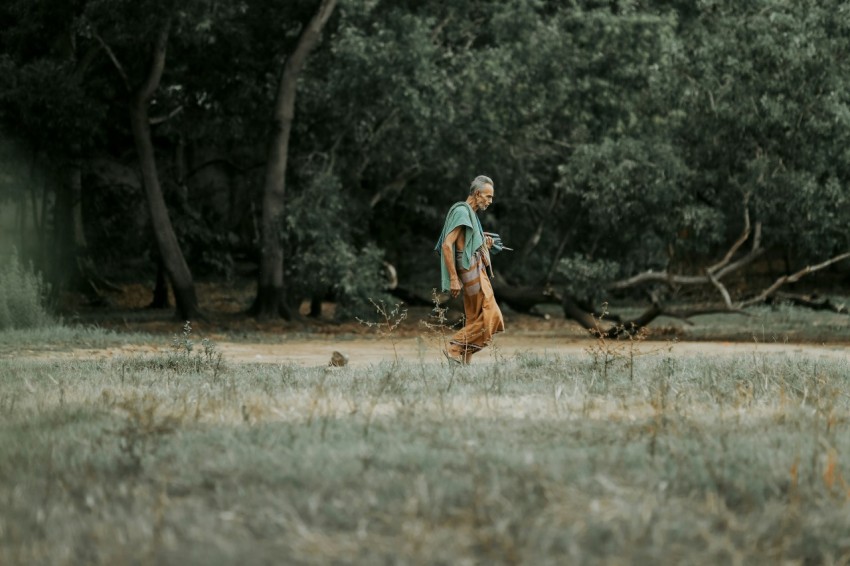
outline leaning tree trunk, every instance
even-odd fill
[[[273,131],[270,142],[264,180],[261,243],[261,254],[257,294],[252,311],[258,318],[269,318],[281,316],[289,320],[292,315],[286,301],[284,274],[284,253],[281,234],[285,209],[285,182],[289,142],[294,114],[298,77],[309,53],[318,41],[322,30],[334,9],[337,0],[323,0],[307,26],[303,30],[291,55],[287,58],[278,87],[273,118]]]
[[[171,282],[176,304],[177,314],[182,320],[191,320],[202,316],[198,304],[192,276],[181,250],[167,210],[159,179],[152,140],[148,111],[149,101],[158,87],[163,72],[170,25],[170,20],[161,30],[153,49],[153,57],[147,80],[131,95],[130,112],[131,128],[138,155],[142,178],[151,216],[151,220],[156,239],[165,269]]]

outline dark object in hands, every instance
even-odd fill
[[[496,233],[484,232],[484,235],[493,238],[493,244],[490,249],[490,254],[496,254],[502,251],[502,250],[513,251],[513,249],[505,246],[502,241],[500,235]]]

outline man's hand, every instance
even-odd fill
[[[488,250],[492,247],[494,243],[494,239],[490,236],[489,235],[485,235],[484,241],[486,246]]]
[[[461,281],[456,277],[452,277],[450,281],[450,293],[453,298],[457,297],[460,293],[462,289]]]

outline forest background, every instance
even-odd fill
[[[106,306],[112,285],[140,281],[149,286],[153,305],[166,306],[169,286],[180,319],[202,317],[195,282],[253,278],[255,295],[246,313],[260,318],[292,318],[307,300],[316,315],[322,300],[332,299],[340,320],[373,310],[370,300],[428,302],[438,281],[438,259],[432,250],[448,205],[464,198],[473,176],[486,173],[495,180],[496,198],[483,223],[517,251],[496,257],[499,300],[521,312],[550,301],[586,327],[601,302],[617,296],[647,303],[638,326],[662,315],[730,311],[777,299],[833,308],[810,293],[844,288],[847,281],[850,149],[850,6],[837,0],[573,1],[454,1],[302,0],[292,2],[187,0],[9,0],[0,7],[0,250],[6,260],[14,253],[43,273],[55,296],[72,290]],[[793,286],[800,277],[815,272],[804,289]]]

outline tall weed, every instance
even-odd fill
[[[46,326],[52,321],[45,304],[48,287],[39,274],[34,272],[31,266],[22,265],[15,250],[9,260],[0,270],[0,330],[34,328]]]

